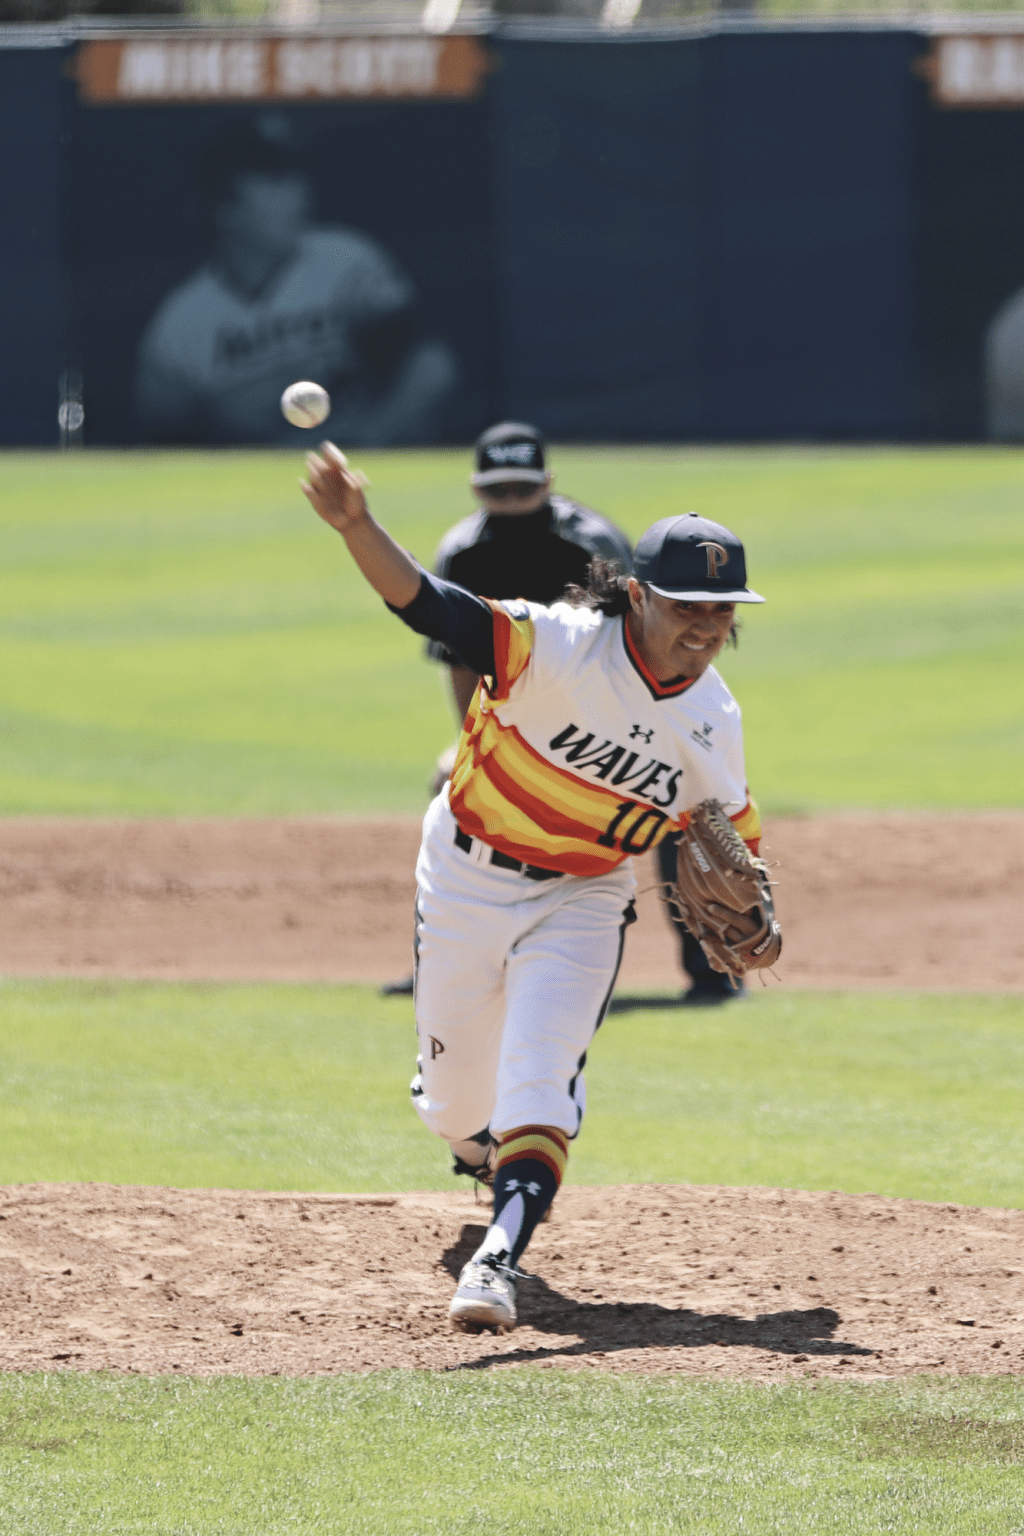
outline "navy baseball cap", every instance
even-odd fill
[[[475,471],[470,479],[475,487],[484,487],[504,482],[519,481],[540,484],[545,481],[547,473],[543,438],[537,429],[525,423],[507,421],[498,424],[485,431],[477,441],[475,451]]]
[[[660,595],[677,600],[761,603],[766,599],[747,587],[743,544],[724,526],[690,513],[660,520],[645,531],[636,546],[634,557],[634,576]]]

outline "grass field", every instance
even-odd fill
[[[0,526],[0,812],[207,814],[419,811],[431,762],[454,732],[441,678],[421,657],[419,641],[388,615],[355,574],[339,541],[317,522],[296,489],[300,457],[276,453],[5,454]],[[1019,804],[1019,754],[1024,741],[1021,677],[1024,459],[1017,449],[963,450],[562,450],[555,458],[561,486],[612,515],[634,536],[654,518],[694,508],[739,530],[747,544],[752,582],[770,602],[746,615],[742,648],[722,665],[746,712],[750,784],[770,811],[837,806],[975,807]],[[469,509],[465,452],[364,454],[376,510],[404,543],[428,562],[443,528]]]
[[[370,988],[7,982],[0,987],[0,1183],[61,1180],[277,1189],[382,1190],[452,1187],[443,1147],[421,1127],[405,1095],[415,1048],[410,1004],[380,999]],[[983,996],[788,993],[777,990],[723,1011],[641,1010],[608,1018],[590,1054],[588,1120],[569,1162],[569,1180],[585,1184],[651,1181],[778,1185],[1019,1207],[1024,1135],[1019,1109],[1024,1081],[1024,999]]]
[[[815,1380],[779,1386],[535,1370],[383,1373],[302,1380],[114,1376],[94,1373],[0,1374],[0,1532],[9,1536],[471,1536],[649,1536],[801,1533],[1011,1536],[1024,1530],[1024,1381],[941,1377],[853,1386]],[[445,1186],[445,1160],[403,1100],[412,1042],[411,1009],[359,988],[5,982],[0,987],[0,1182],[39,1179],[353,1189]],[[1019,1205],[1024,1002],[1017,998],[770,993],[715,1014],[646,1009],[609,1018],[592,1053],[590,1118],[569,1166],[581,1182],[658,1179],[782,1184]]]
[[[68,1375],[0,1378],[0,1530],[21,1536],[304,1536],[590,1536],[766,1533],[926,1533],[930,1536],[1007,1536],[1021,1531],[1024,1496],[1024,1385],[1019,1380],[927,1381],[859,1386],[824,1383],[771,1387],[530,1370],[449,1375],[401,1372],[326,1380],[150,1379]]]
[[[522,1371],[384,1374],[299,1381],[0,1374],[0,1536],[321,1536],[553,1536],[884,1532],[1001,1536],[1024,1532],[1024,1384],[1018,1379],[781,1386]],[[422,660],[419,642],[384,612],[298,495],[296,454],[4,454],[0,531],[0,813],[273,814],[420,811],[431,761],[453,733],[441,677]],[[769,812],[845,807],[963,808],[1020,805],[1024,458],[1015,450],[599,450],[558,452],[559,484],[637,533],[656,518],[692,508],[733,527],[746,539],[752,584],[769,596],[722,667],[746,711],[750,784]],[[75,1180],[338,1190],[447,1187],[446,1159],[405,1101],[414,1045],[410,1008],[361,988],[0,982],[0,1182]],[[772,1184],[1021,1206],[1024,1003],[1020,998],[770,992],[713,1015],[648,1009],[609,1018],[591,1054],[589,1119],[570,1161],[569,1180]],[[375,509],[401,541],[427,562],[444,528],[468,509],[466,453],[364,454]]]

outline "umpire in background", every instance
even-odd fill
[[[546,605],[559,601],[569,583],[586,586],[589,564],[595,556],[617,562],[624,572],[632,571],[632,548],[626,535],[598,512],[553,491],[543,440],[537,429],[523,423],[503,422],[484,432],[476,444],[472,486],[481,507],[454,527],[443,538],[435,557],[434,573],[476,594],[497,599],[514,596]],[[455,707],[460,727],[480,679],[437,641],[427,642],[427,655],[448,665]]]
[[[440,543],[433,572],[479,596],[496,599],[516,597],[547,605],[560,600],[569,584],[587,587],[589,563],[596,557],[617,563],[624,572],[632,572],[632,548],[626,535],[600,513],[552,490],[553,477],[548,467],[544,440],[537,429],[525,423],[506,421],[489,428],[477,440],[471,485],[480,504],[478,510],[451,528]],[[714,1004],[733,996],[736,990],[729,977],[712,969],[699,944],[667,908],[680,938],[682,964],[694,983],[682,1000],[689,1005]],[[448,667],[453,700],[460,727],[480,679],[439,642],[427,641],[427,654]],[[675,839],[666,839],[658,849],[662,879],[675,880]],[[412,976],[382,987],[383,995],[412,995]],[[440,790],[450,764],[442,758],[434,791]]]

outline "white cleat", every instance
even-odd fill
[[[516,1272],[494,1261],[467,1262],[460,1275],[458,1285],[450,1307],[449,1316],[454,1329],[473,1333],[483,1329],[492,1329],[500,1333],[512,1331],[517,1323],[516,1296]]]

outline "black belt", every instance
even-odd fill
[[[545,869],[518,861],[492,848],[487,862],[493,866],[517,872],[532,880],[543,881],[562,877],[562,872]],[[471,853],[473,839],[457,826],[454,840],[457,847],[465,853]]]

